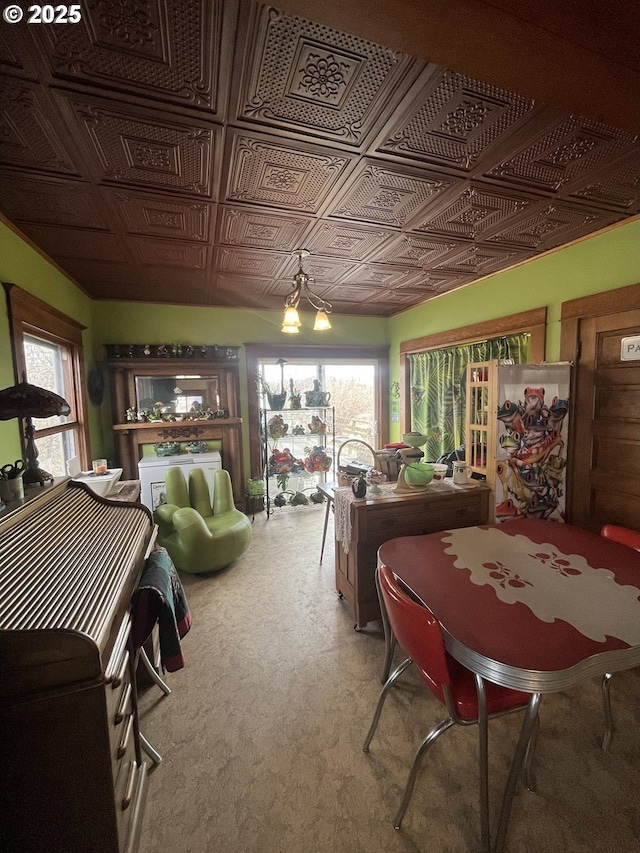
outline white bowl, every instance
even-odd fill
[[[447,474],[448,468],[447,464],[439,463],[431,463],[434,473],[434,480],[440,480],[444,479]]]

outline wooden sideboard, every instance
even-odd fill
[[[398,494],[390,492],[382,498],[354,500],[351,506],[351,538],[347,554],[341,542],[336,540],[335,555],[336,590],[348,603],[354,615],[357,629],[364,627],[368,622],[382,619],[375,584],[375,573],[378,549],[384,542],[397,537],[417,535],[488,523],[490,488],[479,481],[474,481],[467,486],[458,488],[446,481],[441,484],[434,483],[428,491],[409,494]]]

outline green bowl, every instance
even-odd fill
[[[433,466],[429,463],[419,461],[404,467],[404,476],[407,483],[412,486],[426,486],[432,481],[434,474]]]
[[[416,448],[421,446],[425,444],[428,439],[428,436],[420,433],[415,432],[411,432],[402,435],[402,439],[403,443],[412,447]]]

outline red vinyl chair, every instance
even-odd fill
[[[363,748],[366,753],[377,728],[385,700],[395,682],[413,662],[422,681],[446,709],[447,717],[428,732],[417,750],[409,774],[402,801],[394,821],[395,828],[400,829],[402,820],[410,801],[421,762],[428,749],[442,733],[455,724],[470,725],[478,722],[478,699],[474,674],[449,655],[445,648],[440,624],[426,605],[415,599],[399,578],[387,566],[381,566],[377,572],[378,589],[388,624],[398,645],[409,655],[394,671],[383,686]],[[504,688],[486,681],[485,690],[488,716],[492,717],[526,709],[531,694]],[[485,766],[480,775],[482,835],[487,838],[489,822],[487,796],[482,794],[489,789]],[[537,720],[527,751],[525,766],[526,785],[530,790],[534,789],[530,771],[538,725]],[[482,739],[483,733],[481,728],[480,754],[486,755],[487,745]]]
[[[611,524],[607,524],[601,528],[600,535],[611,540],[640,552],[640,532],[635,530],[620,526]],[[602,683],[603,703],[603,707],[606,726],[602,744],[602,750],[608,750],[611,742],[614,727],[610,693],[610,682],[614,673],[606,673],[603,677]]]

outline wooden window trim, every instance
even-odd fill
[[[424,352],[507,336],[525,332],[531,334],[530,349],[530,363],[542,363],[545,357],[546,335],[546,306],[536,309],[437,333],[419,338],[401,342],[399,349],[400,354],[401,384],[400,410],[401,414],[401,433],[409,428],[411,411],[410,396],[407,392],[410,383],[408,355]]]
[[[76,399],[70,402],[74,419],[78,454],[83,469],[89,466],[89,452],[90,444],[87,417],[86,388],[82,334],[86,327],[15,284],[3,283],[6,294],[8,316],[14,367],[14,378],[16,383],[21,381],[26,369],[23,344],[25,335],[40,337],[52,343],[71,349],[72,363],[71,368]],[[67,425],[60,427],[52,427],[37,433],[43,435],[67,430]],[[20,431],[22,445],[24,445],[24,427]]]

